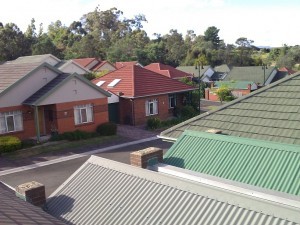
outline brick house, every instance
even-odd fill
[[[41,136],[50,134],[54,131],[61,133],[78,129],[86,131],[94,131],[98,125],[108,121],[107,98],[110,94],[102,89],[93,84],[78,74],[66,74],[47,63],[33,62],[18,62],[17,60],[4,63],[0,67],[0,136],[9,135],[17,136],[21,139],[27,139],[36,137],[39,142]]]
[[[237,98],[249,94],[253,91],[257,90],[259,88],[258,87],[255,82],[249,81],[216,81],[213,83],[211,83],[211,87],[209,88],[205,88],[205,98],[206,100],[215,101],[219,101],[219,99],[216,93],[219,88],[223,86],[228,87],[230,90],[232,95]]]
[[[77,59],[73,59],[73,61],[80,65],[88,70],[95,72],[108,71],[112,71],[116,70],[116,67],[114,65],[107,61],[103,61],[97,58],[81,58]]]
[[[158,117],[162,120],[166,120],[174,115],[174,110],[176,107],[180,108],[186,103],[187,99],[186,95],[195,88],[176,80],[171,79],[167,77],[136,65],[128,65],[94,80],[92,82],[111,93],[113,94],[108,100],[110,120],[116,122],[123,124],[138,125],[145,124],[148,118],[152,116]]]
[[[184,78],[188,78],[192,79],[193,75],[189,73],[182,71],[178,69],[176,69],[171,66],[160,63],[152,63],[146,66],[145,67],[145,68],[154,72],[159,73],[167,77],[174,79],[179,79],[177,80]]]

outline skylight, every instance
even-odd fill
[[[95,85],[100,86],[106,82],[104,81],[100,81]]]
[[[108,87],[113,87],[122,80],[120,79],[114,79],[109,85],[108,83]]]

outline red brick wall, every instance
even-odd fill
[[[21,110],[22,111],[23,121],[23,131],[12,132],[4,134],[0,134],[0,136],[15,136],[21,139],[21,140],[26,139],[27,139],[30,137],[34,137],[36,134],[35,130],[34,115],[34,109],[29,106],[13,106],[15,107],[10,107],[0,108],[0,112],[8,112],[12,111]]]
[[[68,131],[73,131],[77,129],[86,131],[91,132],[95,131],[97,126],[103,123],[108,122],[108,113],[107,98],[100,98],[102,99],[97,99],[80,101],[64,103],[53,105],[43,106],[45,111],[45,121],[46,133],[49,134],[51,133],[51,129],[53,126],[57,128],[58,132],[61,133]],[[34,118],[34,111],[32,107],[26,106],[17,106],[15,107],[0,108],[0,112],[6,112],[18,110],[22,110],[23,114],[23,131],[12,132],[5,134],[0,134],[0,136],[6,136],[11,135],[16,136],[22,140],[31,138],[36,136],[36,132]],[[74,116],[74,106],[79,105],[89,104],[93,104],[93,108],[94,114],[93,122],[79,125],[75,125]],[[53,121],[49,121],[49,112],[52,111],[53,115]]]
[[[100,98],[102,99],[97,99],[80,101],[72,102],[57,104],[55,106],[55,115],[57,122],[57,128],[59,133],[61,133],[69,131],[73,131],[77,129],[86,131],[91,132],[95,131],[98,125],[103,123],[108,122],[108,113],[107,98]],[[84,105],[85,104],[93,104],[93,108],[94,114],[93,122],[84,124],[76,125],[75,126],[74,115],[74,106],[80,105]]]
[[[219,101],[219,99],[216,93],[212,92],[209,88],[206,88],[205,91],[205,98],[206,100],[215,101]],[[232,90],[232,92],[237,92],[241,93],[242,96],[246,95],[252,92],[251,91],[250,89],[234,89],[236,90]]]
[[[158,114],[153,116],[157,117],[162,120],[166,120],[173,116],[173,109],[169,109],[169,101],[168,94],[164,95],[154,96],[149,97],[137,98],[132,101],[128,99],[124,99],[120,98],[120,123],[124,124],[139,125],[144,125],[151,116],[146,116],[145,107],[145,103],[148,99],[149,100],[157,99],[158,103]],[[179,94],[177,94],[177,107],[181,107],[182,106],[183,96]],[[132,112],[133,109],[133,114]]]

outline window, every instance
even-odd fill
[[[158,104],[157,99],[152,99],[154,100],[147,100],[145,104],[146,116],[154,115],[158,114]]]
[[[174,94],[170,95],[169,96],[169,108],[174,108],[175,107],[177,103],[176,99],[176,95]]]
[[[113,87],[121,81],[121,79],[114,79],[109,85],[108,83],[108,87]]]
[[[19,131],[23,130],[23,124],[22,111],[18,110],[19,111],[15,111],[0,113],[0,133],[7,133],[12,132]]]
[[[92,104],[89,104],[85,105],[79,105],[74,107],[74,113],[75,125],[82,124],[86,123],[93,122],[93,108]]]

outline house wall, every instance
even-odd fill
[[[0,97],[1,107],[20,106],[24,100],[25,100],[37,91],[42,87],[55,78],[58,74],[55,72],[45,67],[44,67],[27,77],[21,82],[17,84],[10,90],[2,96]]]
[[[55,107],[55,116],[57,129],[59,133],[67,132],[76,130],[76,129],[85,131],[90,132],[95,132],[98,125],[103,123],[108,122],[108,113],[107,98],[97,98],[97,99],[78,101],[64,103],[56,104]],[[83,105],[85,104],[93,104],[93,109],[94,115],[93,122],[84,124],[76,125],[75,126],[74,115],[74,107],[78,105]]]
[[[62,86],[58,88],[55,92],[48,96],[47,98],[40,102],[40,105],[47,105],[60,103],[77,101],[80,100],[84,100],[100,98],[105,98],[107,102],[107,100],[106,96],[98,91],[98,90],[92,88],[88,85],[77,78],[75,77],[71,79]]]
[[[207,71],[205,71],[204,75],[211,77],[214,73],[214,70],[210,68],[208,68]]]
[[[12,111],[21,110],[22,111],[23,123],[23,129],[22,131],[12,132],[4,134],[0,134],[0,136],[15,136],[21,139],[22,140],[27,139],[36,135],[35,129],[34,116],[34,109],[29,106],[24,106],[20,105],[22,106],[16,106],[10,107],[0,108],[0,112],[8,112]]]
[[[44,122],[45,126],[46,134],[51,134],[51,129],[56,128],[59,133],[61,133],[69,131],[73,131],[77,129],[82,130],[89,132],[94,132],[99,124],[103,123],[108,122],[108,115],[107,98],[100,98],[96,99],[70,102],[57,104],[56,105],[40,106],[44,111]],[[21,105],[12,107],[0,108],[0,112],[6,112],[18,110],[22,110],[23,122],[23,131],[12,132],[4,134],[0,134],[0,136],[16,136],[22,140],[32,138],[36,136],[36,133],[34,117],[34,109],[29,106],[25,106]],[[93,104],[93,111],[94,113],[93,122],[79,125],[75,125],[74,116],[74,106],[81,105],[85,104]],[[53,115],[49,116],[50,112]]]
[[[171,118],[174,114],[174,109],[169,109],[169,95],[157,95],[159,96],[154,96],[138,98],[132,100],[132,101],[129,99],[125,99],[120,97],[120,111],[119,109],[120,117],[120,123],[135,125],[144,125],[150,117],[156,117],[160,119],[161,120],[166,120]],[[150,116],[146,116],[145,102],[148,100],[154,100],[152,99],[157,99],[158,103],[158,114],[156,115]],[[177,94],[177,108],[178,108],[182,107],[183,103],[183,94]]]
[[[86,68],[90,70],[92,68],[97,64],[100,62],[96,59],[94,59],[91,63],[86,66]]]
[[[63,65],[62,67],[58,68],[65,73],[69,73],[71,74],[76,73],[80,75],[83,75],[89,72],[85,70],[84,69],[77,65],[72,62],[70,63],[65,64],[67,65]]]
[[[60,60],[50,56],[46,58],[45,61],[47,63],[51,65],[52,66],[54,66],[60,62]]]
[[[220,101],[216,93],[212,91],[211,90],[210,88],[206,88],[205,91],[205,98],[206,100],[215,101]],[[250,89],[235,89],[231,91],[233,95],[233,96],[238,97],[240,97],[248,94],[252,92],[251,91]]]
[[[266,85],[270,84],[274,78],[278,71],[277,69],[274,69],[266,81],[265,84]]]
[[[99,72],[105,70],[112,71],[116,70],[113,66],[108,63],[105,63],[105,64],[101,66],[101,67],[96,70]]]

